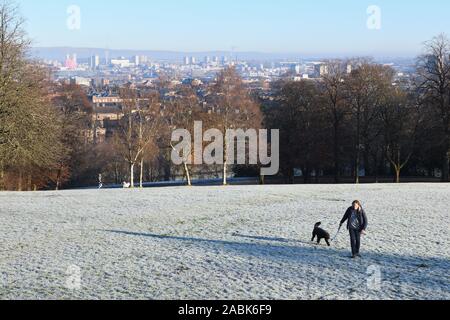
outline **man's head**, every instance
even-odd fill
[[[361,202],[359,200],[355,200],[354,202],[353,200],[352,206],[354,210],[360,210],[362,206],[361,207]]]

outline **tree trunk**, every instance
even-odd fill
[[[368,177],[372,175],[372,171],[371,169],[369,157],[369,153],[368,144],[364,144],[363,160],[364,164],[365,176]]]
[[[135,165],[136,164],[132,163],[130,165],[130,188],[134,188],[135,184],[134,186],[134,169]]]
[[[339,133],[337,124],[335,124],[334,127],[334,172],[335,170],[334,177],[335,183],[339,183],[340,181],[340,164],[339,145],[339,137],[338,135]]]
[[[169,181],[171,178],[172,173],[170,172],[172,171],[171,162],[169,161],[164,161],[164,168],[163,166],[164,174],[164,179],[165,181]],[[170,155],[168,155],[166,159],[170,159]]]
[[[379,153],[377,152],[374,157],[374,173],[375,183],[379,183],[380,166],[381,168]]]
[[[139,185],[142,190],[143,187],[143,181],[144,169],[143,171],[144,165],[144,160],[142,159],[140,163],[140,183]]]
[[[27,187],[27,191],[32,191],[32,178],[31,174],[28,174]]]
[[[192,186],[191,178],[188,166],[186,162],[183,162],[184,166],[185,173],[187,181],[188,186]]]
[[[450,122],[450,113],[448,108],[450,108],[450,107],[445,105],[445,100],[441,100],[441,110],[446,110],[446,114],[442,116],[444,132],[443,154],[442,173],[442,182],[449,182],[450,175],[449,171],[450,159],[450,128],[449,124]]]
[[[116,162],[114,166],[115,183],[116,184],[120,184],[121,182],[119,180],[119,172],[117,162]]]
[[[61,181],[61,177],[62,173],[61,174],[61,169],[59,169],[57,174],[56,183],[55,191],[59,191],[61,182],[59,181]]]
[[[362,107],[358,106],[357,115],[357,122],[356,143],[356,147],[355,168],[355,183],[358,184],[360,183],[360,168],[361,148],[361,108]]]
[[[448,156],[446,154],[445,160],[444,158],[442,172],[443,172],[442,177],[442,182],[449,182],[449,168],[450,164]]]
[[[446,143],[444,147],[445,152],[444,153],[442,168],[442,182],[449,182],[449,175],[450,157],[450,148],[449,143]]]
[[[303,180],[304,184],[308,184],[309,182],[310,172],[308,167],[304,167],[303,170]]]
[[[294,185],[295,183],[295,173],[294,168],[290,166],[289,169],[288,180],[288,184],[290,184]]]
[[[99,114],[95,113],[95,120],[94,120],[92,125],[93,135],[93,144],[96,145],[97,145],[98,140],[97,131],[97,121],[98,115]]]
[[[223,170],[223,184],[225,187],[228,183],[227,182],[227,161],[224,161]]]
[[[22,181],[23,175],[21,170],[19,171],[18,184],[18,190],[19,192],[22,191]]]
[[[398,167],[395,168],[396,174],[396,183],[400,183],[401,181],[400,174],[401,176],[401,169]]]
[[[227,168],[228,164],[227,160],[228,154],[228,145],[226,141],[228,139],[224,139],[224,155],[223,172],[223,185],[225,186],[228,184],[227,179]]]
[[[378,165],[375,166],[374,179],[375,183],[379,183],[379,169]]]
[[[5,173],[4,175],[4,170],[3,165],[0,165],[0,191],[3,191],[5,188],[4,177]]]
[[[260,185],[265,185],[265,176],[264,175],[260,175]]]

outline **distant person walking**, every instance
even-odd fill
[[[99,182],[99,184],[98,189],[102,189],[103,187],[102,174],[99,174],[98,178]]]
[[[341,219],[340,228],[347,220],[347,229],[349,230],[351,243],[352,254],[352,258],[361,257],[360,253],[361,241],[361,235],[364,235],[368,226],[368,221],[367,216],[362,206],[360,201],[355,200],[350,208],[348,208],[342,220]]]

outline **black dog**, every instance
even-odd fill
[[[312,242],[317,236],[317,242],[319,245],[322,239],[326,239],[325,240],[328,246],[330,246],[330,238],[331,238],[329,233],[319,227],[321,224],[321,222],[317,222],[319,223],[316,223],[314,228]]]

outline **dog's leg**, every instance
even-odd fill
[[[331,245],[328,239],[325,239],[326,242],[329,248]]]
[[[314,232],[313,235],[311,242],[313,242],[316,236],[316,235]]]
[[[320,244],[321,240],[322,239],[318,237],[317,244]]]

